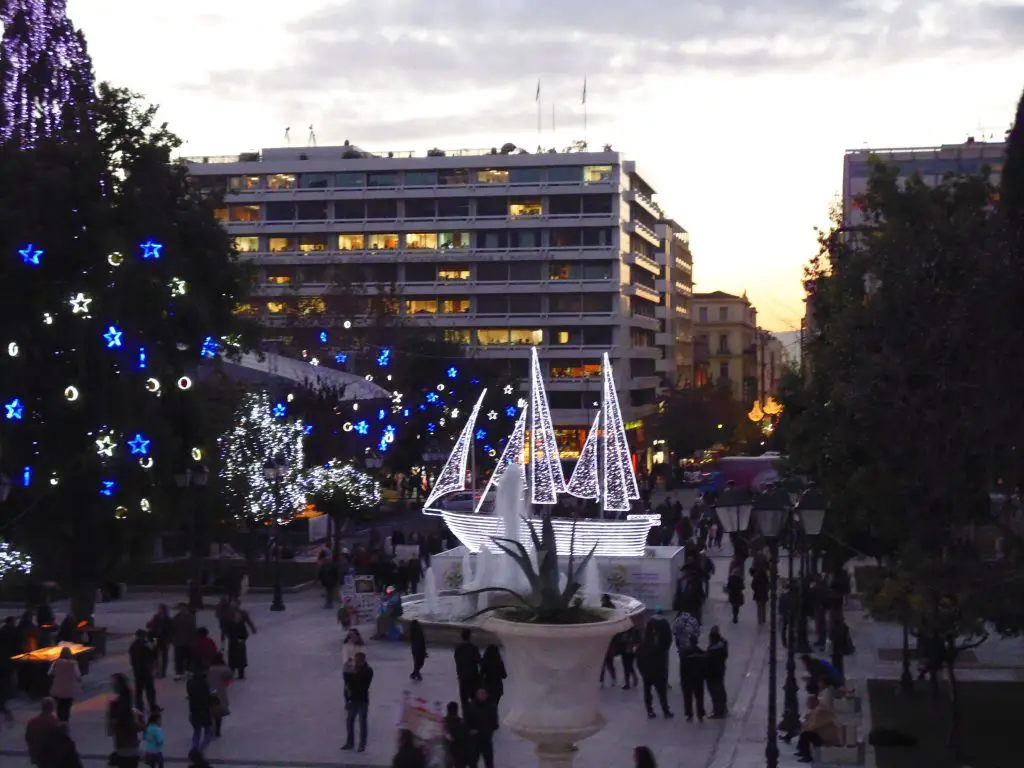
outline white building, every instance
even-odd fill
[[[232,156],[184,159],[195,182],[202,189],[223,191],[226,204],[218,213],[241,253],[259,268],[255,293],[238,309],[274,329],[283,345],[298,349],[311,344],[318,328],[358,322],[376,296],[400,314],[437,327],[477,357],[509,359],[513,373],[527,379],[529,345],[539,346],[560,445],[568,458],[579,450],[600,396],[600,357],[608,349],[618,380],[624,418],[635,431],[639,420],[655,411],[660,385],[678,380],[689,356],[688,306],[692,267],[683,229],[671,221],[666,228],[653,191],[623,154],[614,151],[529,154],[507,145],[504,149],[371,154],[349,144],[331,147],[275,148]],[[642,430],[632,436],[635,444],[643,443]],[[294,322],[304,314],[310,322]]]

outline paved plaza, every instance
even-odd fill
[[[313,590],[287,596],[287,612],[270,613],[268,595],[251,595],[246,602],[259,631],[248,643],[251,663],[247,680],[234,682],[231,693],[232,714],[225,721],[223,738],[214,742],[208,754],[213,762],[236,766],[386,766],[392,761],[398,701],[406,689],[439,703],[453,700],[457,693],[451,648],[431,648],[422,683],[409,682],[410,658],[405,644],[370,642],[368,658],[376,673],[371,693],[370,740],[364,754],[341,752],[344,737],[341,656],[342,633],[333,611],[324,610]],[[581,745],[578,768],[628,768],[634,745],[645,744],[654,749],[660,768],[751,768],[762,765],[767,714],[768,631],[756,626],[752,604],[745,605],[738,625],[731,625],[722,585],[726,561],[721,558],[705,616],[705,627],[718,622],[731,645],[726,681],[732,715],[727,720],[688,724],[682,718],[682,700],[672,653],[674,686],[669,696],[677,718],[647,720],[640,689],[598,688],[597,681],[580,683],[601,699],[608,727]],[[104,765],[111,746],[103,725],[110,673],[127,670],[128,634],[144,625],[157,601],[178,602],[175,596],[133,595],[127,600],[98,606],[97,621],[121,636],[112,640],[109,655],[92,665],[83,697],[72,712],[72,733],[89,768]],[[855,608],[848,612],[858,650],[847,666],[851,681],[860,686],[865,676],[897,678],[900,664],[879,661],[879,649],[899,647],[899,630],[864,622]],[[190,735],[183,684],[169,679],[157,681],[170,763],[184,763]],[[990,642],[978,650],[977,665],[966,665],[961,674],[964,679],[1014,679],[1024,659],[1020,642]],[[29,764],[24,754],[23,727],[37,705],[23,699],[14,704],[19,723],[0,732],[0,764],[14,768]],[[498,766],[535,766],[530,745],[503,729],[495,737]],[[796,765],[790,746],[781,745],[782,765]],[[214,628],[212,612],[204,611],[199,623]],[[784,677],[784,657],[780,648],[779,686]]]

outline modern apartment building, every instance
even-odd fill
[[[695,386],[713,385],[729,389],[734,399],[744,404],[751,404],[758,398],[760,382],[757,312],[745,294],[738,296],[721,291],[693,294],[694,361],[696,369]]]
[[[979,142],[970,137],[965,143],[943,145],[936,147],[905,148],[899,149],[887,148],[847,150],[844,156],[843,183],[843,218],[845,226],[854,226],[861,221],[856,198],[866,191],[871,159],[876,158],[888,164],[899,166],[901,177],[906,178],[918,172],[926,183],[938,183],[946,173],[980,173],[984,165],[989,167],[993,184],[998,184],[1001,177],[1006,147],[1005,142]]]
[[[687,319],[692,266],[684,230],[673,222],[664,223],[652,189],[629,159],[615,151],[530,154],[507,145],[500,150],[430,150],[425,156],[407,152],[369,153],[347,143],[332,147],[276,148],[224,157],[185,158],[196,186],[224,193],[225,207],[217,213],[239,249],[257,267],[257,286],[239,310],[262,321],[286,350],[312,346],[319,328],[364,322],[371,304],[385,296],[392,310],[414,322],[438,327],[475,357],[507,360],[512,372],[526,381],[530,345],[539,345],[555,424],[567,459],[579,451],[601,395],[600,358],[609,350],[626,419],[639,446],[643,441],[639,420],[655,411],[659,386],[685,374],[689,351]]]

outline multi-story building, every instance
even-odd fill
[[[223,193],[226,206],[217,212],[241,253],[256,266],[257,284],[240,311],[260,319],[285,347],[303,348],[322,325],[365,322],[372,303],[387,300],[389,309],[414,322],[438,327],[475,357],[507,360],[513,374],[526,379],[530,345],[539,346],[559,441],[568,457],[580,449],[601,395],[600,355],[608,350],[615,369],[624,418],[633,427],[656,408],[657,390],[664,378],[677,379],[690,351],[684,322],[691,261],[681,226],[666,223],[667,241],[657,234],[662,214],[634,163],[614,151],[530,154],[506,145],[502,150],[371,154],[347,143],[341,147],[276,148],[225,157],[186,158],[190,173],[198,187]],[[316,322],[294,322],[304,314]]]
[[[658,361],[659,369],[670,379],[668,383],[672,386],[687,388],[693,386],[694,369],[693,364],[693,341],[691,307],[693,296],[693,267],[688,232],[674,220],[666,219],[658,224],[657,231],[662,243],[658,259],[662,267],[662,274],[657,286],[662,295],[662,305],[657,309],[663,325],[655,339],[664,352],[663,360]]]
[[[758,337],[757,312],[745,294],[739,296],[720,291],[707,293],[694,293],[692,302],[695,364],[699,363],[701,369],[695,377],[697,386],[712,385],[728,389],[736,400],[745,404],[752,404],[759,394]]]
[[[984,166],[988,166],[992,182],[997,185],[1001,177],[1006,147],[1005,142],[979,142],[970,136],[965,143],[928,147],[895,149],[889,148],[847,150],[844,156],[843,189],[843,221],[846,226],[855,226],[861,219],[856,198],[866,192],[871,162],[876,159],[899,167],[902,179],[918,173],[926,183],[938,183],[946,173],[962,173],[979,174]]]
[[[779,385],[785,365],[784,345],[778,337],[769,331],[758,329],[757,334],[757,368],[758,380],[757,399],[763,404],[768,397],[775,397],[778,393]]]

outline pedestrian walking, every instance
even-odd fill
[[[157,705],[154,678],[156,663],[156,655],[148,639],[147,631],[141,629],[136,631],[135,638],[129,648],[129,659],[134,681],[135,691],[135,708],[141,711],[144,709],[143,702],[144,696],[150,712],[161,710]]]
[[[494,768],[494,759],[493,736],[498,727],[497,713],[489,699],[486,689],[480,687],[466,709],[466,722],[474,747],[474,758],[470,764],[476,766],[482,760],[484,768]]]
[[[73,657],[70,648],[64,647],[61,651],[58,659],[54,661],[49,670],[51,680],[49,696],[55,701],[57,719],[63,723],[68,723],[73,702],[82,692],[81,675],[78,663]]]
[[[482,656],[480,666],[482,687],[487,691],[490,704],[494,708],[496,716],[501,699],[504,692],[504,681],[508,676],[498,645],[491,644],[486,647]],[[498,721],[496,717],[495,730],[499,728]]]
[[[459,715],[459,702],[452,701],[447,704],[445,717],[443,721],[445,754],[445,768],[469,768],[473,755],[473,750],[468,730],[464,721]]]
[[[413,670],[409,678],[416,681],[422,681],[422,676],[421,671],[428,655],[427,652],[426,641],[422,626],[419,621],[414,619],[410,623],[408,632],[411,652],[413,663]]]
[[[161,678],[166,677],[170,654],[170,650],[173,644],[175,629],[174,623],[165,604],[159,604],[156,611],[147,624],[149,635],[154,644],[154,649],[156,657],[156,664],[155,675]]]
[[[667,718],[673,717],[667,699],[668,676],[669,672],[668,659],[662,648],[656,623],[652,621],[647,624],[644,638],[637,652],[637,663],[642,680],[644,701],[648,717],[652,719],[656,716],[653,709],[652,690],[657,693],[663,716]]]
[[[465,715],[465,707],[473,701],[479,686],[480,666],[480,652],[478,648],[472,641],[471,631],[466,629],[461,632],[461,642],[454,648],[454,657],[459,690],[459,697]]]
[[[233,673],[226,663],[222,653],[218,652],[215,656],[212,664],[207,673],[207,678],[212,698],[211,706],[213,719],[214,737],[219,738],[222,733],[223,718],[230,714],[230,703],[228,690],[233,678]]]
[[[631,687],[639,687],[639,682],[635,666],[636,652],[640,642],[639,630],[635,627],[631,627],[622,634],[621,653],[624,681],[623,690],[627,690]]]
[[[45,758],[45,749],[61,725],[55,713],[56,703],[52,697],[45,697],[40,704],[40,713],[30,719],[26,725],[24,736],[28,752],[29,760],[32,765],[42,765]]]
[[[767,567],[754,567],[750,568],[752,596],[756,605],[757,619],[757,623],[761,625],[765,624],[767,620],[767,606],[769,598],[770,584]]]
[[[228,633],[228,667],[237,674],[239,680],[245,679],[245,671],[248,665],[247,644],[250,633],[255,634],[257,630],[247,611],[236,605]]]
[[[186,686],[188,701],[189,722],[192,727],[191,751],[188,758],[194,762],[203,762],[206,750],[213,738],[213,706],[212,695],[205,668],[195,663]]]
[[[701,723],[705,717],[704,694],[704,687],[707,664],[707,654],[698,646],[698,637],[690,636],[690,645],[679,653],[680,667],[680,679],[683,695],[685,720],[691,722],[695,713]]]
[[[718,626],[712,626],[709,635],[707,655],[706,682],[712,710],[711,717],[716,719],[725,717],[727,713],[727,698],[724,681],[728,656],[728,643],[721,634]]]
[[[195,615],[187,604],[181,603],[172,620],[173,636],[175,681],[183,679],[191,663],[192,650],[195,642],[196,632],[196,620]]]
[[[744,592],[745,587],[743,580],[742,571],[738,568],[734,567],[730,571],[725,588],[732,611],[732,621],[734,624],[738,623],[738,619],[739,611],[745,601]]]
[[[117,673],[112,676],[112,685],[114,696],[107,708],[107,732],[111,735],[114,749],[110,756],[109,764],[118,768],[137,768],[139,763],[140,733],[145,729],[141,714],[133,707],[133,693],[127,676],[121,673]]]
[[[365,752],[367,737],[367,721],[369,702],[369,693],[373,678],[373,669],[367,664],[365,653],[358,652],[344,672],[346,708],[346,740],[342,750],[351,750],[355,745],[355,726],[357,719],[359,726],[359,739],[358,752]]]

